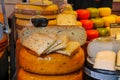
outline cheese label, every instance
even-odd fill
[[[120,23],[112,23],[110,27],[110,35],[111,37],[115,37],[117,33],[120,33]]]

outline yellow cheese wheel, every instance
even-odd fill
[[[54,4],[46,6],[34,5],[30,5],[26,4],[28,5],[24,4],[16,4],[15,7],[15,9],[27,10],[31,10],[38,11],[36,10],[45,11],[54,11],[58,10],[58,6]]]
[[[37,4],[38,5],[44,3],[45,4],[49,4],[47,5],[54,3],[52,1],[46,0],[29,0],[30,4]],[[42,3],[42,1],[43,1],[43,2]]]
[[[36,15],[31,15],[19,14],[16,13],[15,15],[17,18],[24,19],[30,19],[34,17]],[[57,18],[57,14],[53,15],[44,15],[45,18],[50,19],[56,19]],[[40,14],[40,16],[41,16],[41,15]]]
[[[80,71],[68,74],[64,75],[50,75],[52,76],[48,75],[50,76],[46,75],[40,75],[34,74],[27,72],[22,69],[20,69],[18,75],[18,79],[16,80],[83,80],[82,77],[82,71]]]
[[[79,51],[79,52],[74,55],[70,56],[63,55],[59,53],[53,53],[39,57],[38,57],[34,55],[33,56],[34,52],[32,52],[32,51],[25,48],[22,48],[20,52],[19,58],[20,64],[21,67],[25,70],[33,73],[42,74],[64,74],[68,73],[81,69],[83,67],[84,61],[85,60],[84,53],[82,47]]]
[[[112,10],[110,9],[112,8],[106,7],[100,7],[102,8],[98,8],[100,16],[102,16],[102,17],[111,15]]]
[[[103,17],[104,22],[104,26],[109,27],[110,27],[111,22],[112,23],[116,23],[116,18],[112,16],[105,16],[107,17]]]
[[[26,4],[28,5],[24,4],[16,4],[15,7],[15,15],[17,18],[28,19],[32,18],[32,17],[37,15],[42,16],[44,16],[49,19],[53,19],[57,17],[58,11],[58,6],[56,4],[52,4],[47,6],[35,5],[30,5]]]

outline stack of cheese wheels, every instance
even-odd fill
[[[16,21],[16,27],[19,34],[19,30],[20,32],[22,28],[23,30],[24,27],[28,27],[33,26],[31,22],[30,21],[31,18],[36,17],[40,17],[41,16],[48,19],[49,21],[48,25],[55,25],[56,23],[56,18],[59,13],[59,11],[58,6],[54,4],[46,5],[34,5],[30,4],[32,5],[28,4],[30,5],[26,4],[16,4],[15,7],[15,17],[17,18]]]
[[[20,66],[18,72],[17,80],[82,80],[82,70],[85,58],[83,49],[82,48],[78,48],[76,52],[75,51],[74,55],[69,56],[55,52],[51,52],[50,54],[42,55],[38,56],[33,54],[36,54],[33,50],[29,49],[23,45],[22,46],[21,40],[18,40],[17,43],[17,56],[18,60],[17,60],[19,64],[17,65]]]

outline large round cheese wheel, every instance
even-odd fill
[[[25,70],[33,73],[42,74],[64,74],[72,72],[82,68],[84,63],[85,58],[84,57],[84,51],[83,53],[82,47],[79,51],[79,52],[74,55],[70,56],[68,56],[58,53],[53,53],[46,55],[38,57],[34,55],[33,55],[32,51],[29,50],[25,48],[22,48],[20,51],[19,59],[20,63],[20,66]]]
[[[25,19],[29,19],[34,18],[32,17],[36,15],[31,15],[19,14],[16,13],[15,16],[18,18]],[[53,15],[44,15],[45,18],[50,19],[56,19],[57,18],[57,14]]]
[[[43,16],[49,19],[53,19],[56,18],[58,13],[59,13],[58,8],[58,6],[54,4],[46,6],[34,5],[29,5],[21,4],[17,4],[15,7],[15,15],[17,18],[28,19],[33,18],[31,17],[38,15],[36,16],[40,15],[38,16]]]
[[[111,38],[105,38],[107,37],[103,38],[99,38],[95,39],[88,44],[87,49],[88,56],[92,59],[90,60],[94,62],[96,55],[99,51],[104,50],[112,50],[113,48],[113,41],[115,41]]]
[[[99,15],[102,16],[102,17],[111,15],[112,10],[110,9],[112,8],[106,7],[100,7],[102,8],[98,8],[99,12]]]
[[[83,80],[82,77],[82,71],[76,72],[70,74],[62,75],[53,75],[55,76],[51,75],[52,76],[44,75],[40,75],[34,74],[27,72],[22,69],[20,69],[18,75],[18,79],[16,80]]]

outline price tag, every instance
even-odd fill
[[[111,23],[110,30],[110,36],[112,37],[116,37],[116,34],[120,33],[120,23]]]

